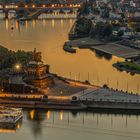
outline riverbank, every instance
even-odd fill
[[[83,16],[82,18],[78,17],[77,18],[70,31],[68,35],[69,39],[69,41],[65,43],[69,44],[69,45],[71,49],[75,47],[77,47],[81,49],[87,49],[100,51],[105,53],[119,57],[126,59],[128,58],[132,58],[139,57],[140,53],[140,51],[137,46],[136,48],[134,44],[134,42],[124,38],[122,36],[115,35],[113,34],[113,30],[116,28],[111,24],[106,24],[102,22],[97,22],[95,25],[93,24],[94,20]],[[69,51],[69,49],[64,50],[71,53],[71,51]],[[105,32],[108,30],[110,32]]]
[[[140,74],[140,66],[132,62],[128,62],[124,61],[126,62],[118,62],[113,64],[113,66],[119,70],[124,71],[126,71],[132,73]]]
[[[139,110],[140,108],[140,95],[137,94],[139,93],[130,93],[109,88],[105,85],[102,87],[94,85],[92,85],[88,82],[84,82],[68,79],[52,73],[49,74],[53,77],[55,84],[55,86],[50,87],[46,89],[42,90],[42,92],[34,93],[20,93],[0,92],[0,105],[2,105],[10,107],[15,107],[39,109],[50,109],[71,110],[84,110],[100,108],[109,109],[121,109]],[[21,75],[14,75],[13,78],[20,79]]]
[[[117,110],[140,110],[140,102],[136,101],[137,102],[132,102],[132,100],[127,102],[123,101],[125,100],[116,101],[118,100],[114,101],[109,100],[107,101],[101,101],[105,99],[101,98],[103,99],[99,101],[94,101],[87,99],[80,102],[78,102],[72,103],[68,101],[69,102],[60,102],[60,103],[55,101],[51,102],[47,102],[31,101],[22,101],[20,100],[16,101],[12,100],[8,100],[4,99],[5,100],[0,101],[0,105],[10,107],[18,107],[28,109],[44,109],[61,110],[86,110],[103,109],[114,109],[114,111]]]
[[[84,37],[86,38],[75,39],[77,40],[71,40],[67,42],[71,47],[75,48],[77,47],[81,49],[85,49],[98,50],[102,52],[103,52],[119,57],[127,59],[128,58],[134,58],[139,56],[140,54],[140,50],[139,50],[129,47],[115,43],[106,43],[99,40],[88,37]]]
[[[72,47],[66,42],[65,41],[63,48],[63,50],[67,51],[65,52],[76,53],[76,49],[75,49]]]
[[[55,93],[55,89],[49,89],[49,91],[46,95],[49,97],[45,100],[42,100],[42,96],[41,99],[36,100],[34,96],[37,96],[37,95],[19,94],[6,93],[0,94],[0,105],[2,105],[10,107],[19,107],[33,109],[49,109],[68,110],[86,110],[91,109],[89,110],[100,109],[112,109],[117,110],[115,109],[126,110],[139,110],[140,108],[140,95],[137,93],[134,94],[109,88],[98,87],[91,85],[84,84],[83,82],[80,82],[72,80],[67,80],[63,78],[62,79],[67,81],[71,85],[76,86],[81,86],[88,87],[81,90],[80,91],[73,93],[66,93],[60,94],[56,92]],[[22,99],[23,97],[21,96],[25,96],[27,98]],[[16,94],[17,98],[14,98]],[[33,96],[29,98],[28,97],[28,96]],[[38,94],[39,97],[41,95]]]
[[[16,101],[18,100],[16,100],[5,99],[3,100],[0,101],[0,105],[10,107],[16,107],[28,109],[50,109],[65,110],[81,110],[86,109],[86,105],[79,103],[72,103],[69,101],[65,102],[61,102],[61,103],[56,101],[50,102],[33,101],[20,100]]]
[[[140,108],[140,95],[136,94],[132,94],[127,92],[120,91],[106,88],[101,88],[97,90],[96,90],[93,92],[89,93],[84,96],[81,96],[80,99],[83,103],[87,105],[87,108],[92,109],[96,108],[100,109],[104,108],[105,109],[118,109],[123,110],[121,109],[132,110],[139,110]]]

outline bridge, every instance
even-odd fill
[[[16,10],[14,11],[23,10],[35,10],[40,9],[38,10],[42,9],[45,10],[49,10],[52,9],[50,10],[59,9],[76,9],[81,7],[81,4],[59,4],[45,5],[37,6],[33,4],[34,5],[26,5],[20,6],[12,4],[10,5],[0,5],[0,10],[6,11],[9,10]]]
[[[29,17],[36,18],[42,13],[55,13],[53,14],[66,13],[64,14],[72,13],[76,14],[80,6],[81,5],[68,5],[52,6],[54,5],[48,6],[43,6],[37,7],[34,5],[30,6],[32,7],[27,6],[23,7],[11,6],[13,7],[6,7],[0,6],[0,12],[5,14],[5,18],[8,18],[8,14],[11,12],[12,12],[16,14],[16,13],[20,13],[20,11],[25,12],[29,11],[33,11],[29,16]]]

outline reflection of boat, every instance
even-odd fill
[[[11,30],[14,30],[14,26],[12,24],[11,26]]]
[[[9,133],[14,132],[12,133],[17,132],[15,131],[21,127],[21,120],[16,124],[4,124],[4,125],[0,123],[0,133]]]
[[[20,18],[16,21],[19,23],[23,25],[25,25],[26,18],[22,17],[23,18]]]
[[[20,18],[19,17],[18,21],[26,21],[26,18],[24,17]]]
[[[16,17],[16,11],[13,10],[9,10],[8,15],[8,19],[12,19]]]
[[[3,124],[15,124],[15,126],[22,117],[22,109],[20,108],[14,108],[0,107],[0,126],[3,126]]]

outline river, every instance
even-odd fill
[[[102,113],[94,111],[92,112],[81,112],[59,111],[53,111],[49,110],[47,111],[31,110],[29,111],[24,111],[24,114],[22,123],[19,123],[16,131],[14,130],[9,130],[0,129],[0,132],[8,132],[6,133],[1,133],[0,135],[0,139],[3,140],[26,140],[47,140],[45,139],[52,140],[72,140],[70,139],[77,140],[102,140],[100,139],[107,140],[139,140],[140,138],[140,132],[139,134],[140,126],[140,116],[138,115],[122,114],[118,114]]]
[[[42,53],[44,62],[50,65],[51,72],[53,72],[65,77],[83,81],[88,80],[93,84],[100,85],[107,84],[113,88],[136,93],[136,92],[140,92],[140,75],[127,73],[125,72],[121,72],[114,68],[112,64],[118,61],[123,61],[123,59],[113,56],[103,54],[99,52],[92,51],[87,49],[78,49],[76,54],[71,54],[67,53],[62,49],[64,42],[68,40],[68,33],[70,29],[74,22],[74,19],[65,19],[57,20],[51,19],[53,20],[38,20],[26,21],[25,24],[19,24],[14,20],[0,20],[0,44],[1,44],[9,49],[16,50],[20,49],[21,50],[31,51],[35,48]],[[14,27],[13,31],[10,27]]]

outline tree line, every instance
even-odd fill
[[[22,50],[15,51],[9,50],[6,48],[2,46],[0,46],[0,70],[8,68],[12,68],[14,64],[19,63],[23,66],[26,66],[29,61],[31,60],[32,56],[32,52],[26,52]]]

